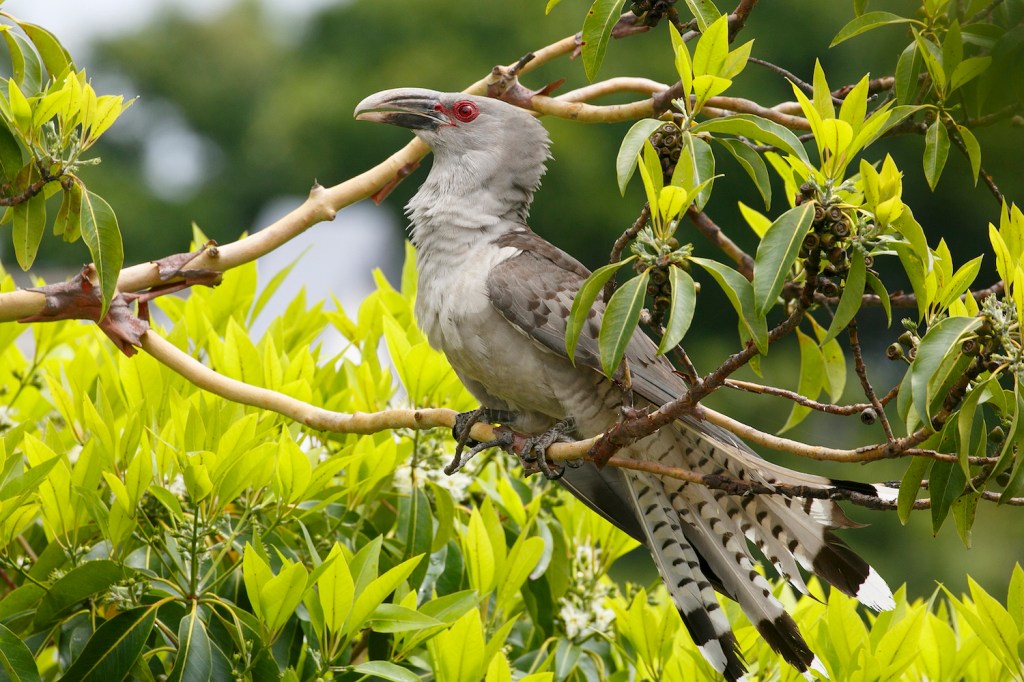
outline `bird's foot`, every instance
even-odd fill
[[[549,480],[556,480],[564,476],[565,466],[575,468],[582,465],[584,459],[569,460],[562,464],[552,462],[547,455],[547,450],[555,443],[564,442],[573,442],[578,439],[575,418],[569,417],[557,423],[546,431],[535,436],[526,437],[521,448],[516,451],[526,473],[531,474],[539,471]]]
[[[471,428],[477,423],[504,423],[512,421],[515,415],[509,411],[480,407],[475,410],[457,414],[452,430],[452,434],[457,443],[455,453],[451,462],[443,469],[448,476],[458,471],[478,453],[491,447],[507,447],[513,444],[514,433],[506,429],[496,430],[496,439],[482,443],[470,437]],[[464,454],[465,447],[469,446],[470,450]]]

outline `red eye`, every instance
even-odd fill
[[[477,106],[472,101],[464,100],[456,103],[453,107],[453,113],[456,119],[462,122],[469,122],[475,119],[479,113]]]

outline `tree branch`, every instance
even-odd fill
[[[408,167],[420,161],[430,150],[417,137],[381,163],[361,174],[329,188],[315,185],[302,205],[276,222],[237,241],[203,253],[180,273],[183,278],[192,270],[223,272],[252,261],[274,250],[319,222],[333,219],[338,211],[356,202],[369,197],[388,185]],[[46,303],[44,294],[25,290],[0,294],[0,322],[9,322],[32,317],[43,312]],[[165,283],[155,261],[126,268],[121,271],[117,287],[120,292],[139,292]],[[530,62],[522,65],[517,73],[526,73],[555,58],[571,54],[576,45],[575,36],[570,36],[535,51]],[[483,95],[492,76],[488,75],[468,87],[464,92]]]
[[[702,211],[698,211],[695,207],[691,206],[687,211],[687,216],[699,231],[710,241],[717,246],[732,260],[737,264],[739,272],[749,280],[753,280],[754,259],[744,251],[723,232],[721,228]]]

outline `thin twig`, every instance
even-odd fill
[[[717,246],[732,260],[737,264],[739,272],[749,280],[753,280],[754,259],[723,233],[721,228],[704,213],[691,206],[687,211],[687,216],[704,236]]]
[[[741,0],[730,16],[729,23],[729,42],[732,43],[745,26],[750,14],[758,3],[759,0]]]
[[[637,219],[615,242],[611,251],[609,259],[609,263],[617,263],[621,258],[621,254],[626,246],[646,225],[650,217],[650,207],[645,203]],[[603,291],[603,299],[606,305],[613,294],[615,287],[614,278],[611,278],[605,285]]]
[[[849,416],[862,413],[865,409],[873,406],[869,403],[861,403],[846,405],[841,405],[829,403],[822,403],[808,398],[796,392],[780,388],[740,380],[728,379],[725,383],[726,387],[761,395],[768,395],[783,398],[817,411],[840,416]]]
[[[1002,193],[994,181],[993,177],[986,171],[984,167],[979,166],[979,176],[1001,207],[1005,200]],[[947,126],[948,131],[951,133],[950,137],[959,150],[963,153],[966,158],[970,159],[970,154],[957,125]]]
[[[786,69],[766,60],[754,57],[749,57],[748,62],[764,67],[787,79],[809,94],[813,94],[813,86]],[[838,98],[833,97],[834,103],[842,103]]]
[[[1004,2],[1004,0],[993,0],[988,5],[980,10],[966,21],[965,25],[979,22],[989,17],[996,8]]]
[[[890,444],[896,440],[883,405],[877,396],[867,374],[867,369],[863,359],[856,318],[849,323],[848,330],[855,366],[855,370],[859,378],[863,391],[874,409],[883,428],[887,440]]]

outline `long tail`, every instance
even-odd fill
[[[801,500],[772,495],[737,497],[700,486],[630,470],[625,476],[636,514],[659,571],[693,639],[712,666],[730,680],[739,679],[746,670],[729,624],[720,610],[711,586],[737,602],[771,648],[800,671],[824,670],[782,604],[773,595],[766,579],[756,570],[748,539],[799,591],[807,592],[799,568],[806,569],[877,611],[895,607],[890,589],[874,570],[834,534],[832,529],[855,526],[834,502],[826,500]],[[844,483],[796,472],[763,460],[735,438],[694,423],[681,423],[679,429],[665,429],[632,449],[631,454],[685,468],[771,484],[789,484],[828,488],[843,487]]]

